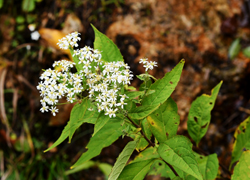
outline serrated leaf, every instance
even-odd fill
[[[239,161],[235,167],[234,170],[232,177],[232,180],[245,180],[250,179],[250,151],[248,150],[244,152],[243,152],[239,160]]]
[[[216,177],[218,172],[219,164],[217,156],[217,154],[211,154],[208,156],[203,156],[196,153],[195,152],[195,157],[197,161],[199,169],[203,177],[203,179],[208,180],[214,180]]]
[[[88,99],[84,99],[79,105],[79,103],[74,106],[71,112],[69,121],[65,127],[57,141],[50,147],[46,150],[43,152],[46,152],[57,146],[63,142],[68,136],[69,138],[69,142],[71,142],[72,137],[75,131],[84,123],[90,123],[94,124],[96,121],[99,113],[96,113],[96,108],[92,105]],[[93,111],[89,111],[88,109],[90,108],[94,109]]]
[[[242,50],[242,51],[245,56],[249,58],[250,58],[250,46],[247,47]]]
[[[159,120],[160,121],[162,122],[162,127],[168,139],[176,135],[177,133],[178,127],[180,122],[180,118],[177,111],[178,111],[177,105],[176,104],[170,96],[158,109],[153,112],[154,116],[155,114]]]
[[[86,148],[88,149],[87,151],[83,153],[76,163],[70,168],[72,168],[76,167],[91,159],[96,156],[100,154],[101,150],[105,147],[109,146],[110,145],[122,135],[123,133],[122,131],[124,127],[121,125],[123,121],[118,115],[117,117],[110,119],[109,123],[107,123],[92,137],[91,138]]]
[[[118,178],[118,180],[143,180],[146,175],[150,169],[150,168],[154,161],[154,159],[149,159],[151,160],[147,160],[133,163],[127,165],[122,172]]]
[[[234,40],[229,48],[229,50],[228,54],[230,59],[234,59],[239,53],[240,49],[241,49],[240,40],[238,37],[236,40]]]
[[[123,150],[119,156],[116,162],[113,167],[110,175],[109,176],[108,180],[116,180],[121,173],[130,157],[136,147],[137,143],[136,141],[132,141],[128,143]]]
[[[128,117],[132,119],[140,120],[145,118],[146,117],[154,111],[160,106],[158,105],[143,105],[145,106],[140,106],[131,110],[132,111],[128,113]]]
[[[92,27],[94,31],[95,35],[94,48],[99,50],[100,51],[102,55],[102,59],[107,62],[111,62],[124,61],[119,49],[118,48],[113,42],[112,40],[111,40],[105,35],[99,31],[91,24]]]
[[[150,129],[150,126],[146,118],[142,120],[141,123],[142,130],[148,139],[151,139],[152,133]]]
[[[35,8],[35,0],[23,0],[22,5],[22,10],[26,12],[30,12],[34,10]]]
[[[206,94],[204,94],[197,98],[191,105],[190,111],[189,112],[187,124],[188,128],[188,132],[191,137],[196,143],[197,147],[201,139],[206,133],[209,125],[210,124],[211,114],[211,110],[213,109],[217,95],[222,84],[222,80],[216,87],[212,89],[211,96]]]
[[[94,136],[101,128],[102,130],[102,128],[110,119],[111,118],[103,113],[105,112],[101,112],[98,117],[96,123],[95,122],[94,132],[92,136]]]
[[[158,106],[166,101],[170,96],[179,82],[182,71],[185,61],[183,60],[181,60],[175,67],[172,71],[166,74],[162,79],[158,80],[150,86],[149,90],[154,90],[156,91],[152,94],[149,94],[144,97],[142,101],[142,106],[149,105],[151,106],[154,105]]]
[[[144,94],[146,92],[142,91],[127,91],[125,94],[130,98],[125,99],[127,100],[125,101],[133,99]]]
[[[131,163],[143,161],[147,160],[160,158],[159,153],[158,155],[157,148],[155,147],[149,147],[143,151],[138,155],[136,157],[132,162],[131,160]]]
[[[233,145],[232,157],[231,161],[230,168],[231,169],[232,164],[239,160],[239,159],[241,156],[241,155],[245,149],[250,150],[250,117],[247,118],[247,119],[242,122],[236,130],[234,135],[235,139],[235,141]]]
[[[125,102],[128,104],[124,105],[124,110],[128,110],[126,111],[131,112],[134,108],[135,110],[136,106],[135,102],[131,101],[127,101],[129,102]]]
[[[150,127],[151,131],[157,140],[161,143],[167,140],[167,138],[163,123],[159,120],[157,116],[153,114],[152,114],[147,117],[148,125],[149,123]]]
[[[188,174],[189,174],[196,178],[200,180],[202,180],[202,176],[200,172],[199,171],[198,165],[196,161],[195,157],[192,151],[192,146],[191,142],[185,137],[179,135],[169,139],[163,143],[160,144],[158,148],[158,152],[162,159],[174,167],[176,167]]]
[[[140,138],[136,147],[136,149],[139,153],[139,151],[143,151],[148,145],[149,144],[148,141],[144,138]]]
[[[177,176],[173,173],[173,172],[165,162],[161,160],[155,160],[155,161],[151,167],[150,171],[149,171],[148,175],[161,175],[161,177],[163,177],[172,179]]]

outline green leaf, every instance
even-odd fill
[[[94,132],[92,136],[94,136],[101,128],[102,130],[102,128],[110,119],[111,118],[103,113],[105,112],[101,112],[99,115],[94,128]]]
[[[116,45],[114,44],[112,40],[111,40],[105,35],[99,31],[91,24],[92,27],[94,31],[95,35],[94,48],[99,50],[100,51],[102,55],[102,59],[107,62],[112,62],[123,61],[123,57],[120,52],[120,51]]]
[[[71,169],[66,171],[65,174],[66,175],[72,174],[83,170],[86,169],[88,169],[96,165],[96,162],[92,161],[88,161],[84,163],[79,166],[75,167],[77,168]]]
[[[197,161],[199,169],[203,177],[203,179],[208,180],[214,180],[216,177],[218,172],[219,164],[217,156],[217,154],[211,154],[208,156],[203,156],[196,153],[195,152],[195,157]]]
[[[146,92],[142,91],[127,91],[125,94],[130,98],[125,99],[127,100],[125,101],[133,99],[139,96],[144,94]]]
[[[94,124],[96,121],[99,113],[95,113],[97,112],[95,108],[88,99],[84,99],[79,105],[79,103],[74,106],[71,112],[69,121],[65,127],[57,141],[50,147],[46,150],[43,152],[46,152],[57,146],[63,142],[68,136],[69,138],[69,142],[71,142],[72,137],[75,131],[84,123],[90,123]],[[89,111],[88,109],[92,107],[93,111]]]
[[[212,88],[211,96],[209,95],[204,94],[197,98],[192,104],[189,112],[187,124],[188,128],[188,132],[192,139],[195,141],[197,146],[201,139],[206,133],[209,125],[210,124],[211,114],[211,110],[213,109],[217,95],[222,84],[222,80],[213,90]]]
[[[160,144],[158,148],[158,152],[161,157],[161,158],[174,167],[176,167],[188,174],[189,174],[196,178],[200,180],[202,180],[202,176],[200,172],[199,171],[198,165],[196,161],[195,157],[192,151],[192,143],[185,137],[179,135],[169,139],[163,143]]]
[[[181,74],[185,61],[183,60],[181,60],[172,71],[166,74],[162,79],[158,80],[150,86],[149,90],[155,90],[155,92],[151,94],[148,94],[143,98],[142,103],[143,106],[147,105],[148,106],[158,106],[166,101],[170,96],[171,95],[180,79]]]
[[[141,123],[142,130],[148,139],[151,139],[152,133],[150,129],[150,126],[146,118],[142,120]]]
[[[0,0],[0,10],[2,8],[4,0]]]
[[[118,180],[143,180],[146,175],[150,169],[151,165],[154,163],[154,159],[149,159],[151,160],[147,160],[133,163],[127,165],[122,172],[119,177]]]
[[[140,138],[138,143],[136,147],[136,149],[139,153],[139,151],[143,151],[148,145],[149,144],[147,140],[144,138]]]
[[[162,128],[165,130],[163,130],[168,138],[170,138],[176,135],[177,133],[178,127],[180,122],[180,118],[177,111],[178,111],[177,105],[176,104],[170,96],[158,109],[153,112],[153,113],[162,123]]]
[[[236,130],[234,135],[235,139],[235,141],[233,145],[232,158],[230,166],[230,170],[232,165],[232,164],[239,160],[239,159],[241,156],[241,155],[245,149],[250,150],[250,117],[247,118],[247,119],[242,122]]]
[[[153,114],[152,114],[147,117],[148,125],[149,123],[150,127],[151,131],[154,135],[157,140],[161,143],[167,140],[167,138],[163,123],[158,119],[158,117]]]
[[[160,158],[159,153],[158,155],[157,148],[155,147],[149,147],[143,151],[138,155],[136,157],[131,163],[133,163],[143,161],[152,159],[156,159]]]
[[[26,12],[30,12],[34,10],[35,8],[35,0],[23,0],[22,3],[22,10]]]
[[[110,145],[122,135],[123,133],[122,131],[124,127],[121,125],[123,121],[119,116],[116,117],[109,120],[109,123],[106,123],[90,140],[86,148],[88,149],[87,151],[83,153],[76,163],[70,168],[72,168],[76,167],[91,159],[96,156],[100,154],[101,150],[105,147],[109,146]]]
[[[169,167],[164,161],[160,160],[155,160],[155,161],[151,167],[150,171],[149,171],[148,175],[161,175],[161,177],[163,177],[173,179],[175,177],[176,177],[172,170]]]
[[[105,163],[98,163],[97,165],[98,167],[103,173],[106,177],[106,180],[107,178],[111,172],[112,168],[113,167],[109,164]]]
[[[247,47],[242,50],[242,51],[245,56],[249,58],[250,58],[250,46]]]
[[[130,157],[136,147],[137,143],[136,141],[132,141],[128,143],[123,150],[119,156],[116,162],[113,167],[110,175],[108,180],[116,180],[121,173]]]
[[[234,169],[234,172],[232,176],[232,180],[245,180],[250,179],[250,151],[248,150],[244,152],[243,152],[240,158],[238,163],[237,164]]]
[[[25,22],[25,18],[24,17],[19,15],[19,16],[16,17],[16,22],[19,24],[23,24]]]
[[[142,105],[144,106],[140,106],[131,110],[132,111],[128,113],[128,117],[132,119],[136,119],[139,120],[144,119],[146,117],[154,111],[160,106],[158,105]]]
[[[181,178],[178,176],[175,177],[171,180],[183,180],[183,178]]]
[[[229,57],[231,60],[235,58],[239,53],[240,49],[241,49],[240,40],[238,37],[236,40],[234,40],[229,48],[229,52],[228,53]]]
[[[124,105],[124,110],[128,110],[126,111],[131,112],[134,108],[135,110],[136,106],[135,102],[132,101],[134,100],[131,100],[127,102],[126,101],[127,105]]]
[[[152,83],[151,79],[149,78],[145,79],[140,79],[144,81],[140,86],[139,90],[141,91],[145,91],[148,90]],[[141,76],[137,76],[138,78]]]

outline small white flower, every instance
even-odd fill
[[[39,39],[40,35],[38,31],[35,31],[31,33],[31,38],[32,40],[36,40],[37,41]]]
[[[58,113],[58,109],[56,107],[52,107],[50,110],[54,117],[55,115],[56,117],[56,113]]]
[[[139,63],[146,64],[148,60],[148,58],[144,58],[140,59]]]
[[[48,105],[47,107],[44,103],[42,107],[40,110],[43,114],[45,111],[48,112]]]
[[[121,102],[116,104],[117,106],[121,106],[122,110],[124,107],[123,105],[127,105],[128,104],[123,102],[125,101],[121,101]]]

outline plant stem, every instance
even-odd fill
[[[142,130],[142,129],[140,131],[143,136],[148,142],[150,145],[150,146],[154,147],[156,145],[150,141],[147,137]],[[172,166],[164,160],[162,159],[170,168],[174,173],[176,176],[179,176],[173,167],[174,166]],[[132,124],[137,128],[141,128],[141,127],[134,122],[127,116],[127,117]]]
[[[164,160],[162,159],[170,168],[177,177],[179,176],[173,167],[173,166],[168,163]]]
[[[143,136],[147,141],[150,145],[150,146],[154,147],[156,145],[150,141],[152,140],[149,140],[142,130],[142,129],[140,131]],[[137,128],[141,128],[140,126],[135,123],[127,116],[126,116],[133,125]]]

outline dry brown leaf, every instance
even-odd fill
[[[15,26],[15,22],[14,18],[11,17],[7,15],[1,15],[0,18],[0,29],[2,36],[3,39],[1,40],[0,47],[0,54],[1,54],[5,53],[9,51],[9,48],[12,42],[12,34],[14,30]]]
[[[74,14],[69,14],[66,19],[64,25],[63,29],[62,30],[63,33],[68,34],[76,31],[78,32],[85,33],[85,30],[83,25],[82,24],[80,19]]]
[[[66,34],[61,31],[55,29],[41,28],[40,30],[39,28],[39,33],[41,36],[41,38],[45,40],[47,45],[54,48],[54,49],[59,50],[63,53],[67,54],[67,56],[68,54],[70,58],[71,56],[70,51],[68,50],[60,49],[58,45],[57,46],[58,41],[67,35],[68,34]]]

